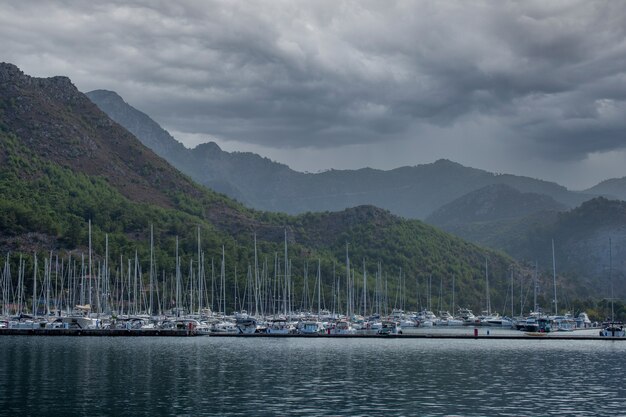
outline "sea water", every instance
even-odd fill
[[[625,415],[626,342],[601,340],[389,339],[286,338],[251,338],[85,337],[2,336],[0,340],[0,416],[193,416],[204,415],[227,416],[420,416],[459,415],[466,416]]]

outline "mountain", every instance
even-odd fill
[[[469,225],[479,222],[484,223],[519,218],[543,211],[567,211],[567,206],[544,194],[532,193],[523,193],[510,186],[502,184],[493,184],[469,193],[438,209],[425,220],[429,223],[445,229],[451,227]]]
[[[626,200],[626,176],[621,178],[617,178],[605,180],[598,184],[584,191],[584,193],[593,194],[615,199]]]
[[[616,287],[621,294],[626,294],[626,263],[621,260],[626,258],[626,202],[611,200],[600,197],[587,201],[578,207],[570,209],[546,195],[520,192],[511,187],[495,184],[470,193],[442,207],[425,220],[431,224],[469,241],[504,252],[521,262],[533,263],[538,261],[545,270],[552,266],[552,254],[551,241],[555,241],[556,264],[559,272],[578,281],[590,292],[603,291],[606,298],[609,248],[609,238],[613,243],[613,272]]]
[[[13,65],[2,63],[0,69],[0,252],[28,254],[38,251],[42,259],[52,251],[63,254],[73,253],[80,258],[87,250],[89,220],[93,229],[93,246],[98,264],[103,260],[107,241],[111,271],[125,271],[125,261],[139,257],[144,272],[148,270],[150,230],[154,226],[155,256],[159,280],[172,276],[176,263],[175,254],[179,247],[182,265],[193,265],[198,232],[207,259],[221,259],[222,247],[226,253],[227,294],[246,288],[246,271],[258,262],[253,244],[257,238],[258,261],[266,275],[281,274],[271,266],[283,254],[283,238],[287,235],[294,291],[303,293],[306,264],[320,259],[327,301],[332,299],[333,276],[345,275],[346,243],[359,272],[364,261],[370,271],[368,288],[374,288],[373,275],[380,262],[391,293],[398,293],[402,275],[406,294],[424,293],[425,277],[432,275],[448,279],[455,274],[458,302],[479,309],[484,291],[484,260],[488,257],[492,276],[505,277],[512,260],[503,254],[481,248],[415,220],[405,220],[377,207],[362,206],[335,213],[310,213],[298,216],[256,211],[195,183],[141,143],[134,135],[112,120],[64,77],[41,79],[26,75]],[[506,281],[494,279],[490,287],[495,299],[507,293]],[[209,146],[201,147],[205,156],[216,150]],[[30,262],[26,274],[34,276]],[[17,271],[17,258],[11,258]]]
[[[595,291],[599,284],[604,292],[604,297],[610,297],[609,277],[612,277],[615,293],[623,296],[626,290],[626,218],[626,202],[599,197],[586,202],[572,210],[558,214],[550,219],[545,219],[541,227],[529,227],[525,233],[525,242],[522,246],[517,242],[509,245],[511,253],[517,253],[520,258],[537,259],[550,263],[550,241],[554,238],[558,272],[570,273],[571,276],[581,278],[581,284],[586,285],[589,291]],[[610,253],[612,251],[612,261],[610,262]],[[608,249],[611,240],[611,250]]]
[[[121,97],[114,92],[103,90],[97,90],[86,94],[93,102],[97,102],[98,107],[104,111],[111,119],[123,126],[136,137],[141,137],[143,144],[159,156],[164,157],[166,154],[170,160],[176,162],[171,165],[177,166],[183,165],[188,155],[188,150],[179,142],[174,139],[168,132],[164,130],[146,114],[130,106],[126,105]]]
[[[563,241],[556,237],[564,234],[562,223],[569,216],[584,221],[589,205],[566,212],[602,190],[594,188],[581,193],[572,192],[554,183],[510,175],[497,175],[444,160],[430,164],[387,171],[368,169],[341,171],[333,170],[318,174],[298,173],[285,166],[250,153],[225,153],[215,143],[207,143],[187,152],[189,162],[186,173],[204,183],[220,181],[245,197],[237,198],[249,205],[269,206],[279,211],[305,211],[326,210],[330,207],[357,205],[365,199],[407,217],[422,216],[431,223],[472,242],[505,252],[516,259],[529,264],[539,261],[547,283],[541,288],[549,289],[551,258],[550,241],[555,237],[558,272],[568,275],[567,286],[570,294],[606,294],[606,244],[608,240],[607,227],[601,223],[589,226],[577,239],[567,238]],[[616,277],[626,272],[626,267],[615,261],[614,265]],[[609,219],[617,208],[610,205],[603,210]],[[572,231],[580,229],[576,224],[567,224]],[[618,222],[611,227],[620,231],[622,226]],[[618,235],[614,238],[615,245],[622,245]],[[624,294],[626,289],[616,283]],[[337,254],[342,245],[336,244]]]
[[[533,222],[546,220],[558,212],[568,211],[568,207],[543,194],[531,193],[523,193],[512,187],[501,184],[487,186],[467,194],[448,204],[441,207],[424,221],[467,240],[486,246],[504,250],[502,242],[518,236]]]
[[[529,193],[523,193],[509,186],[500,184],[487,186],[469,193],[442,207],[429,216],[425,221],[450,233],[477,244],[502,250],[514,257],[520,257],[524,260],[526,251],[517,247],[526,240],[522,238],[526,231],[548,226],[558,213],[569,210],[566,206],[543,194]]]
[[[86,94],[113,119],[126,128],[147,146],[198,182],[237,199],[252,208],[296,214],[312,211],[334,211],[361,205],[375,205],[407,218],[424,219],[441,207],[468,193],[490,185],[504,184],[524,193],[545,194],[571,209],[594,196],[570,191],[555,183],[520,176],[495,174],[461,165],[447,160],[440,160],[430,164],[399,168],[387,171],[366,168],[357,170],[332,170],[315,174],[297,172],[286,166],[251,153],[224,152],[214,143],[209,143],[187,150],[155,122],[123,101],[116,93],[97,90]]]

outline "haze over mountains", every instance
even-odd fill
[[[443,206],[470,192],[492,185],[502,184],[524,193],[533,193],[549,196],[564,207],[572,208],[597,195],[619,194],[619,189],[606,187],[579,192],[570,191],[556,183],[525,177],[506,174],[499,175],[478,169],[471,168],[446,160],[440,160],[430,164],[408,167],[402,167],[388,171],[365,168],[357,170],[332,170],[320,173],[303,173],[292,170],[287,166],[251,153],[224,152],[213,142],[200,145],[193,149],[186,148],[145,114],[129,105],[116,93],[102,89],[86,93],[103,111],[138,137],[142,142],[182,171],[201,183],[237,199],[250,207],[265,210],[296,214],[311,211],[333,211],[365,204],[371,204],[408,218],[425,219]]]
[[[556,238],[560,266],[564,272],[577,274],[586,279],[606,276],[608,238],[613,237],[615,253],[626,255],[626,237],[620,231],[623,227],[620,214],[624,206],[602,199],[568,213],[582,203],[601,195],[616,198],[626,198],[626,179],[608,180],[582,192],[571,191],[555,183],[531,178],[505,174],[496,174],[443,160],[429,164],[384,171],[367,168],[356,170],[335,170],[314,174],[297,172],[284,165],[251,153],[224,152],[214,143],[207,143],[189,150],[145,114],[129,105],[116,92],[97,90],[86,94],[108,115],[131,131],[146,145],[198,182],[258,209],[291,213],[338,210],[369,203],[405,217],[420,219],[470,241],[505,251],[515,258],[541,262],[546,267],[551,264],[551,239]],[[575,219],[593,217],[605,213],[581,227]],[[613,266],[626,273],[626,267],[617,262]],[[562,230],[564,223],[569,230]]]

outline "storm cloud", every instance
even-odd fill
[[[204,137],[241,148],[267,152],[296,168],[305,151],[336,164],[335,168],[370,165],[390,167],[445,157],[483,168],[541,174],[557,180],[566,177],[550,170],[582,164],[597,170],[599,155],[611,155],[613,169],[596,175],[620,173],[614,153],[626,150],[626,6],[623,2],[597,1],[454,2],[450,1],[298,1],[246,2],[228,1],[160,1],[110,2],[57,1],[53,2],[0,2],[1,60],[14,63],[27,73],[39,76],[68,75],[82,92],[101,88],[114,90],[190,145],[193,138]]]

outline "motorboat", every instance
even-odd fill
[[[527,318],[526,322],[524,326],[523,330],[529,333],[548,333],[552,331],[551,321],[548,317],[542,316],[532,316]]]
[[[323,333],[324,329],[321,322],[314,320],[305,320],[299,322],[297,326],[297,332],[300,334],[313,335]]]
[[[551,317],[553,323],[556,331],[569,332],[573,331],[576,327],[576,321],[571,317],[572,316],[568,314],[564,316],[557,316]]]
[[[210,326],[211,331],[217,333],[239,333],[239,330],[236,325],[234,321],[228,320],[214,320]]]
[[[604,322],[602,328],[599,333],[601,337],[605,337],[622,338],[626,336],[626,331],[624,328],[624,324],[621,322],[610,321],[612,322]]]
[[[402,334],[402,329],[400,323],[396,321],[386,320],[381,322],[381,327],[377,332],[377,334],[382,335],[398,335]]]
[[[275,319],[270,321],[266,329],[266,334],[289,334],[294,328],[288,323],[286,319],[279,318],[281,319]]]
[[[330,334],[337,335],[348,335],[355,334],[356,330],[351,326],[351,323],[345,320],[341,320],[337,322],[336,322],[334,327],[330,330]]]
[[[178,330],[185,330],[199,334],[208,335],[210,332],[210,326],[204,323],[202,323],[195,319],[187,318],[183,318],[175,320],[175,328]]]
[[[253,317],[248,315],[245,310],[240,313],[236,313],[235,317],[236,319],[236,326],[241,334],[254,334],[257,330],[257,320]]]
[[[459,311],[459,316],[462,321],[463,319],[463,325],[468,326],[473,326],[480,325],[481,321],[480,319],[476,317],[470,309],[464,308],[460,308]]]
[[[592,323],[588,316],[586,312],[580,312],[575,320],[577,329],[578,328],[587,328],[592,327]]]

